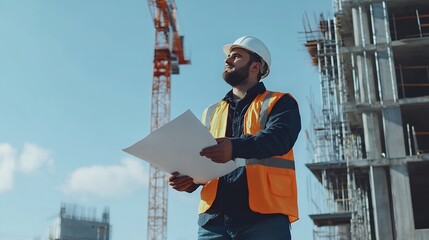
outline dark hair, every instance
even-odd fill
[[[264,64],[263,65],[263,61],[262,58],[258,55],[257,54],[250,51],[246,51],[248,52],[250,57],[249,59],[249,63],[248,63],[249,65],[254,62],[262,63],[261,64],[261,69]],[[262,71],[264,72],[259,71],[258,76],[257,75],[258,79],[259,80],[260,80],[263,74],[266,70]]]

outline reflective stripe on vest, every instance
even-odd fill
[[[217,107],[219,103],[214,103],[216,104],[213,104],[207,108],[205,115],[205,117],[206,115],[204,124],[209,130],[210,128],[210,119],[213,115],[213,114]],[[206,118],[209,117],[209,119]]]
[[[276,158],[255,159],[254,158],[250,159],[248,159],[236,158],[235,162],[240,166],[261,165],[269,167],[282,168],[295,170],[295,162],[292,160],[288,160]]]
[[[271,97],[273,93],[274,92],[269,92],[265,97],[262,104],[260,112],[260,126],[262,130],[265,126],[268,118],[268,112],[269,102]]]

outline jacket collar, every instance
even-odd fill
[[[258,83],[247,91],[246,96],[241,100],[248,99],[253,99],[258,95],[263,93],[267,90],[266,89],[263,83],[263,82],[258,82]],[[232,90],[230,90],[223,99],[225,101],[229,103],[233,102],[234,98]]]

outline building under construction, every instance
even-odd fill
[[[69,204],[63,204],[61,207],[59,217],[51,227],[49,235],[49,240],[109,240],[111,233],[111,226],[109,222],[109,210],[105,208],[100,219],[96,218],[96,208],[85,208],[80,206]]]
[[[309,145],[313,151],[314,160],[306,165],[315,177],[309,186],[311,190],[311,208],[314,213],[310,217],[314,223],[314,239],[417,240],[429,239],[429,130],[429,77],[429,0],[334,0],[334,14],[332,18],[320,17],[314,30],[308,23],[306,27],[306,46],[311,56],[313,64],[319,68],[321,89],[320,111],[313,110],[313,120],[314,131],[308,134]],[[312,103],[313,109],[319,109],[317,105]]]

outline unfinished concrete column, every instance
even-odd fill
[[[356,56],[356,63],[359,86],[361,90],[360,95],[361,103],[372,103],[376,102],[375,78],[373,73],[374,69],[373,68],[374,64],[368,53],[364,51],[357,55]],[[375,112],[371,111],[364,111],[362,115],[365,147],[366,151],[366,157],[370,159],[380,158],[381,154],[381,146],[379,121]],[[354,8],[352,10],[354,37],[355,45],[365,48],[366,46],[370,44],[370,35],[368,19],[368,10],[362,7]]]
[[[372,193],[373,212],[374,218],[376,240],[393,239],[393,233],[392,229],[389,199],[385,197],[388,192],[388,183],[386,171],[381,167],[375,168],[371,167],[369,176]],[[357,69],[359,77],[359,82],[361,90],[361,102],[372,104],[377,101],[376,82],[374,63],[369,53],[364,50],[362,54],[357,56]],[[363,112],[362,116],[365,139],[366,154],[368,159],[379,159],[381,156],[381,147],[380,128],[377,114],[374,112]],[[368,21],[368,17],[369,9],[365,7],[361,6],[360,7],[352,9],[355,43],[356,46],[361,46],[365,49],[366,46],[371,44],[370,25]]]
[[[390,34],[387,11],[385,2],[371,4],[371,8],[373,28],[373,37],[376,48],[375,55],[379,88],[380,100],[382,107],[382,117],[384,137],[386,149],[386,154],[388,158],[394,158],[405,157],[405,145],[403,131],[403,127],[400,107],[397,103],[396,77],[394,73],[394,66],[393,55],[390,43]],[[392,193],[393,212],[395,221],[395,239],[412,239],[413,229],[414,227],[412,213],[412,208],[409,204],[411,201],[408,174],[406,165],[390,166],[391,187]],[[374,189],[375,197],[373,195],[374,211],[378,214],[384,212],[380,202],[383,197],[378,194],[383,194]],[[386,219],[377,221],[376,230],[379,239],[387,239],[384,234],[388,229],[384,229],[386,225]],[[377,175],[382,173],[374,169],[373,178],[374,181],[379,181]],[[377,182],[373,187],[377,187],[380,182]]]
[[[373,209],[374,223],[376,239],[379,240],[388,240],[393,239],[393,233],[391,219],[389,197],[388,186],[386,169],[382,167],[375,167],[371,166],[369,174],[371,190]]]

